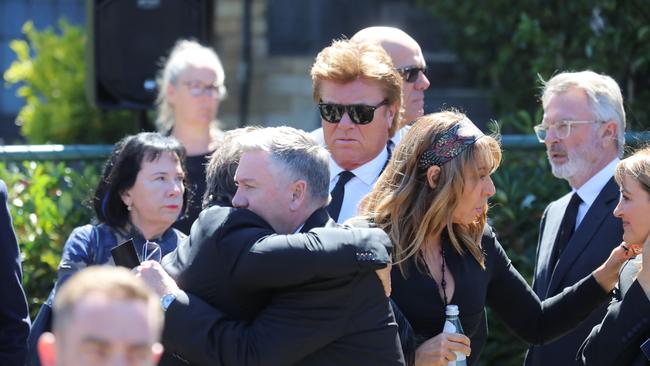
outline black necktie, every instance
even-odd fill
[[[334,188],[331,192],[332,199],[330,203],[327,208],[328,212],[330,216],[334,221],[338,221],[339,215],[341,210],[343,199],[345,192],[345,184],[355,175],[349,171],[342,171],[339,175],[338,180]]]
[[[571,198],[564,215],[557,235],[554,247],[554,257],[553,264],[555,265],[559,259],[567,244],[574,232],[576,224],[576,218],[579,206],[582,201],[578,194],[574,193]]]

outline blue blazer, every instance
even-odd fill
[[[533,289],[542,301],[543,300],[557,294],[564,288],[572,285],[590,273],[607,259],[612,249],[621,243],[623,233],[621,220],[612,215],[618,200],[620,190],[612,177],[598,195],[570,240],[554,268],[550,264],[556,237],[565,211],[571,197],[571,192],[548,205],[542,217],[538,242]],[[576,356],[578,349],[593,327],[601,321],[606,311],[606,303],[596,310],[579,326],[559,339],[544,345],[530,347],[525,362],[526,366],[559,365],[577,365]]]
[[[30,328],[30,322],[25,294],[22,287],[22,274],[19,250],[15,233],[13,229],[7,201],[7,189],[5,183],[0,179],[0,277],[2,281],[0,288],[0,365],[17,366],[22,366],[25,362],[27,343],[26,343]]]

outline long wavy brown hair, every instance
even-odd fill
[[[489,167],[490,174],[496,170],[501,160],[501,151],[499,141],[494,136],[482,136],[458,155],[441,166],[436,186],[432,189],[427,180],[427,169],[418,166],[419,159],[441,133],[447,131],[463,120],[468,120],[464,114],[456,111],[445,111],[419,117],[397,147],[388,165],[372,191],[366,196],[360,206],[360,212],[362,216],[387,232],[394,245],[394,261],[405,276],[407,259],[415,256],[417,264],[424,264],[424,248],[431,237],[441,234],[445,228],[454,249],[462,255],[467,251],[485,269],[484,256],[480,243],[480,239],[487,220],[487,204],[480,216],[469,225],[453,223],[452,214],[459,202],[466,184],[469,180],[478,177],[478,167]]]

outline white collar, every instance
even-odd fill
[[[388,153],[385,146],[377,156],[368,162],[351,171],[353,174],[367,185],[370,186],[375,182],[384,167],[388,158]],[[332,183],[344,169],[339,166],[330,155],[330,182]]]
[[[616,158],[607,165],[592,177],[577,190],[573,189],[587,206],[590,207],[609,180],[613,177],[616,166],[620,160]]]

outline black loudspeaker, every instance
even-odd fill
[[[177,40],[183,38],[196,40],[203,44],[210,44],[213,22],[213,0],[87,0],[89,45],[87,49],[86,76],[86,89],[90,101],[101,108],[110,109],[133,109],[140,110],[153,108],[157,93],[155,79],[163,57],[167,55]]]

